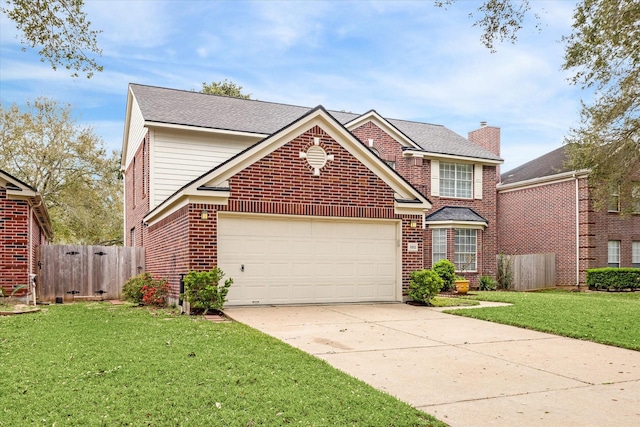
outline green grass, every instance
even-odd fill
[[[290,425],[315,426],[445,426],[434,418],[333,368],[326,363],[246,326],[236,323],[215,323],[161,311],[155,312],[128,306],[113,306],[107,303],[85,303],[50,307],[37,313],[0,318],[0,426],[100,426],[182,426],[271,426]]]
[[[514,306],[478,308],[471,310],[446,311],[453,314],[476,318],[590,341],[636,350],[640,350],[640,292],[627,293],[546,291],[544,292],[478,292],[476,296],[468,297],[473,299],[511,303]]]
[[[444,297],[440,297],[436,296],[431,301],[432,307],[447,307],[468,306],[472,306],[479,305],[479,302],[474,300],[459,298]]]

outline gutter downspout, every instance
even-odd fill
[[[579,179],[576,173],[572,174],[575,179],[575,205],[576,239],[576,285],[579,290],[580,288],[580,268],[579,263],[580,257],[579,234]]]

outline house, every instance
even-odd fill
[[[33,292],[34,277],[37,273],[36,256],[36,250],[38,246],[47,244],[52,237],[52,225],[42,197],[34,188],[5,171],[0,169],[0,285],[4,295],[25,296]]]
[[[614,193],[606,211],[595,211],[590,193],[588,170],[576,171],[567,166],[567,149],[563,146],[503,174],[498,188],[498,250],[506,254],[556,253],[557,286],[574,286],[586,284],[586,269],[605,267],[640,267],[640,215],[636,214],[625,216],[620,215],[620,200]],[[640,213],[640,203],[635,210]]]
[[[170,280],[173,299],[177,299],[181,276],[191,270],[208,270],[218,265],[234,282],[228,296],[229,304],[262,304],[403,301],[413,270],[431,267],[440,258],[452,259],[475,284],[480,274],[495,274],[497,239],[495,188],[498,178],[500,130],[485,124],[466,139],[443,126],[385,118],[374,110],[361,114],[234,98],[135,84],[129,84],[121,166],[125,179],[125,230],[127,246],[145,246],[147,271]]]

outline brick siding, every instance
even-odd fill
[[[29,234],[30,208],[28,202],[23,200],[8,200],[5,188],[0,188],[0,286],[6,294],[11,294],[18,285],[27,285],[29,281],[31,248],[29,248]],[[15,295],[24,294],[20,292]]]

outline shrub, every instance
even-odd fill
[[[443,281],[442,291],[452,291],[455,287],[456,274],[455,273],[455,265],[450,261],[446,259],[442,259],[433,266],[432,270],[438,274],[438,275]]]
[[[203,309],[205,314],[209,311],[222,310],[229,288],[233,282],[232,278],[227,279],[222,286],[219,283],[223,278],[225,274],[218,266],[210,271],[190,271],[184,278],[184,299],[189,302],[192,308],[199,309]]]
[[[160,278],[154,278],[150,273],[146,272],[129,279],[124,284],[122,292],[125,300],[141,305],[165,306],[170,287],[166,279]]]
[[[497,282],[490,276],[486,275],[482,275],[479,280],[479,290],[484,291],[492,291],[496,290],[497,286]]]
[[[432,298],[436,296],[440,291],[443,285],[443,281],[437,273],[432,270],[425,269],[423,270],[418,270],[411,273],[410,278],[409,296],[414,300],[429,305]]]
[[[586,276],[587,285],[591,288],[602,290],[613,290],[618,291],[627,289],[632,290],[636,290],[640,289],[640,269],[636,268],[608,268],[587,269]]]
[[[500,253],[498,257],[498,270],[497,281],[501,289],[509,290],[513,288],[513,272],[512,263],[510,257],[502,253]]]

